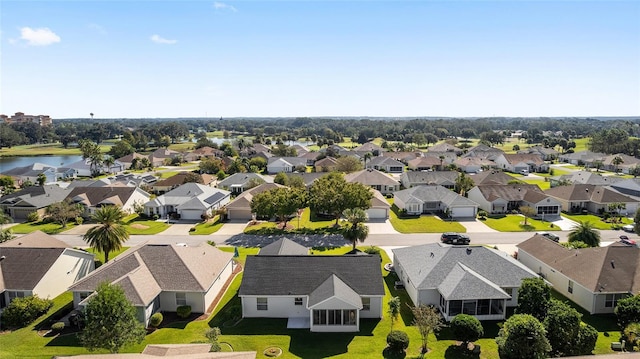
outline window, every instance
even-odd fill
[[[89,292],[82,292],[79,294],[80,300],[81,301],[82,301],[89,297],[91,293]]]
[[[367,297],[363,297],[362,300],[363,307],[362,310],[365,311],[369,311],[370,309],[370,299],[372,298]]]
[[[537,209],[537,213],[538,215],[547,214],[558,214],[559,212],[559,206],[539,206]]]
[[[356,311],[354,310],[343,310],[343,325],[356,325]]]
[[[464,302],[463,300],[463,305],[462,312],[465,314],[471,315],[475,315],[476,313],[476,301],[474,300],[465,300]]]
[[[301,297],[298,297],[294,298],[294,303],[296,306],[300,306],[303,305],[303,298]]]
[[[316,325],[326,325],[327,323],[327,310],[314,310],[313,320],[313,324]]]
[[[476,314],[479,315],[489,315],[490,313],[490,300],[488,299],[481,299],[477,301],[477,310]]]
[[[449,301],[449,313],[448,311],[449,316],[454,316],[461,313],[462,311],[462,301],[460,300],[452,300],[454,301]]]
[[[503,308],[504,300],[499,299],[497,300],[492,299],[491,302],[490,314],[503,314]]]
[[[330,325],[334,326],[351,325],[356,325],[356,310],[346,310],[337,309],[335,310],[313,310],[313,325]]]
[[[624,294],[606,294],[605,299],[605,307],[610,308],[617,306],[617,301],[624,298],[628,296]]]
[[[573,281],[569,281],[568,283],[568,287],[567,290],[569,293],[573,293]]]
[[[503,288],[503,289],[509,296],[513,298],[513,288]]]
[[[261,297],[259,298],[257,298],[257,310],[268,310],[268,302],[267,298]]]
[[[186,293],[176,293],[176,305],[179,306],[183,306],[187,305],[186,300]]]
[[[9,303],[11,303],[14,299],[19,298],[24,298],[25,296],[24,292],[16,291],[9,291],[8,294],[9,299]]]

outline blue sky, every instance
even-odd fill
[[[172,1],[26,1],[4,0],[0,4],[0,113],[11,114],[20,111],[30,114],[48,114],[55,118],[87,117],[92,111],[96,118],[137,117],[398,116],[640,116],[640,1]]]

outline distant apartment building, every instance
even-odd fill
[[[6,115],[0,115],[0,120],[5,123],[9,124],[18,123],[36,123],[42,126],[47,126],[52,125],[52,119],[47,115],[26,115],[21,112],[16,112],[15,115],[10,117]]]

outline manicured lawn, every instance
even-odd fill
[[[562,216],[577,222],[591,222],[592,226],[596,229],[604,230],[608,230],[612,229],[612,223],[605,222],[599,217],[595,215],[591,214],[570,214],[562,213]],[[631,224],[634,222],[627,217],[622,217],[622,223],[618,223],[615,225],[621,226],[627,224]]]
[[[222,227],[224,223],[219,220],[219,216],[216,216],[211,220],[205,223],[199,223],[194,226],[195,230],[188,233],[191,235],[206,235],[214,233],[218,231]]]
[[[70,222],[63,228],[60,224],[56,223],[45,223],[41,221],[40,222],[26,223],[21,223],[11,227],[10,229],[17,234],[25,234],[33,232],[39,230],[45,233],[50,234],[56,234],[70,229],[78,225],[74,222]]]
[[[331,232],[335,232],[334,226],[335,222],[335,219],[319,218],[312,214],[309,208],[305,208],[300,218],[294,218],[288,222],[288,226],[294,227],[294,231],[298,229],[303,230],[309,230],[323,232],[321,231]],[[254,225],[248,225],[243,232],[247,233],[252,233],[264,229],[273,229],[275,230],[278,223],[271,221],[267,222],[260,222]]]
[[[534,184],[538,186],[541,190],[545,190],[550,188],[550,182],[544,181],[546,180],[532,179],[527,179],[527,177],[523,177],[519,179],[528,184]]]
[[[155,175],[159,177],[161,179],[165,179],[173,176],[179,173],[181,171],[166,171],[164,172],[156,172]]]
[[[9,148],[3,147],[5,148],[0,149],[0,156],[30,156],[53,155],[55,156],[60,155],[80,155],[82,154],[79,148],[70,146],[66,149],[59,143],[52,144],[40,144],[16,146]],[[100,147],[102,153],[108,152],[111,147],[111,144],[106,144],[102,143]]]
[[[540,231],[546,231],[561,230],[557,227],[551,228],[549,222],[541,222],[543,221],[528,218],[526,227],[523,223],[525,218],[519,215],[507,215],[503,216],[495,216],[487,217],[483,222],[489,227],[501,232],[517,232]]]
[[[125,225],[127,232],[131,235],[150,235],[157,234],[169,228],[169,225],[164,222],[160,222],[152,220],[146,220],[138,219],[138,215],[129,215],[125,220]]]
[[[459,223],[454,221],[444,221],[434,216],[428,215],[421,215],[420,217],[400,218],[398,214],[398,208],[394,204],[390,213],[390,221],[395,230],[401,233],[432,233],[455,232],[463,233],[466,232],[466,228]]]
[[[95,256],[96,268],[104,264],[104,253],[100,251],[96,250],[92,248],[87,248],[83,250],[85,250],[88,252],[93,253]],[[112,260],[130,248],[128,247],[124,247],[124,246],[119,250],[109,253],[109,258],[110,262]]]

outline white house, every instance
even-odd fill
[[[213,212],[230,202],[230,192],[196,183],[186,183],[144,204],[146,214],[149,216],[157,215],[164,219],[167,215],[174,214],[180,215],[180,219],[191,220],[201,220],[203,215],[213,215]]]
[[[394,203],[400,210],[406,210],[407,214],[418,215],[425,213],[447,213],[452,219],[465,218],[475,218],[477,212],[478,204],[442,186],[436,185],[422,185],[395,192],[394,195]]]
[[[400,186],[399,182],[388,174],[372,169],[367,169],[351,173],[345,175],[345,181],[352,183],[359,183],[377,190],[384,194],[390,193],[399,190]]]
[[[112,205],[119,206],[125,213],[135,213],[135,205],[141,205],[149,201],[150,195],[146,192],[138,187],[118,186],[105,186],[101,187],[74,187],[66,197],[71,202],[82,205],[85,208],[83,216],[88,217],[94,213],[99,207]]]
[[[621,204],[625,207],[616,209],[619,214],[634,214],[638,208],[639,200],[621,193],[609,187],[586,184],[573,184],[571,185],[554,187],[547,190],[544,193],[559,201],[562,206],[562,210],[573,213],[580,212],[585,209],[592,213],[599,214],[606,212],[611,212],[608,205],[615,204]]]
[[[366,162],[366,168],[370,168],[382,171],[389,173],[403,173],[405,165],[401,162],[392,158],[383,156],[372,157],[372,158]]]
[[[242,302],[243,318],[288,318],[287,328],[308,328],[313,332],[359,332],[361,318],[382,318],[383,299],[385,292],[380,266],[380,257],[367,255],[320,256],[306,255],[260,255],[247,257],[243,278],[238,294]]]
[[[529,206],[535,208],[535,217],[551,218],[560,216],[562,207],[560,202],[556,199],[542,192],[537,185],[529,184],[508,184],[506,185],[482,185],[476,186],[468,192],[468,198],[478,204],[480,208],[491,214],[502,214],[514,210],[518,210],[522,206]]]
[[[498,168],[515,173],[519,173],[523,171],[532,172],[547,172],[550,166],[537,154],[501,154],[494,160]]]
[[[282,172],[287,173],[291,173],[295,171],[297,167],[306,167],[307,163],[307,159],[300,157],[273,157],[268,159],[267,170],[268,174],[274,174]]]
[[[536,273],[523,265],[506,253],[483,246],[453,246],[440,243],[431,244],[393,249],[394,259],[393,265],[395,271],[406,290],[414,305],[422,304],[436,306],[447,321],[461,313],[475,316],[480,320],[505,320],[506,308],[518,306],[518,289],[523,279],[537,277]]]
[[[67,291],[68,287],[87,275],[94,270],[94,255],[85,251],[76,249],[57,239],[40,231],[31,233],[0,244],[0,309],[6,307],[13,299],[36,295],[41,298],[52,299]]]
[[[195,247],[174,245],[147,245],[133,248],[100,267],[90,275],[79,281],[68,289],[73,292],[74,308],[83,308],[99,285],[104,282],[121,286],[128,300],[136,307],[138,319],[146,325],[152,314],[158,311],[175,312],[178,306],[190,306],[193,313],[205,313],[231,276],[234,268],[233,253],[222,251],[205,243]]]
[[[93,177],[92,169],[91,164],[91,160],[87,158],[88,159],[83,159],[65,166],[67,168],[74,170],[77,176],[84,177]],[[122,163],[117,160],[115,160],[113,164],[109,166],[103,164],[98,166],[96,170],[100,173],[117,173],[125,170],[126,166]]]
[[[613,313],[618,300],[633,295],[640,293],[640,283],[637,279],[640,272],[640,251],[638,247],[615,243],[606,247],[571,249],[565,247],[540,235],[536,235],[518,245],[518,261],[540,275],[553,286],[555,290],[587,311],[592,314],[609,314]]]

